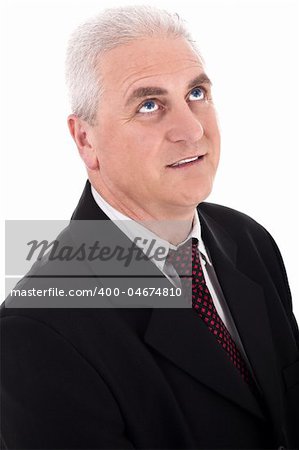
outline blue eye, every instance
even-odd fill
[[[147,113],[153,112],[157,110],[158,110],[159,106],[157,104],[154,100],[147,100],[138,111],[140,113],[146,114]]]
[[[202,88],[198,87],[195,87],[191,92],[189,96],[189,100],[193,101],[202,100],[205,98],[205,92]]]

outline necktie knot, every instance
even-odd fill
[[[181,245],[175,250],[170,249],[167,257],[167,261],[172,264],[175,269],[177,273],[180,277],[192,277],[193,267],[196,261],[198,252],[198,239],[194,238],[189,238],[185,243]]]

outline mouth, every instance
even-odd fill
[[[198,156],[194,156],[183,159],[176,162],[167,166],[168,168],[172,168],[177,169],[191,166],[192,165],[198,164],[204,159],[205,155],[196,155]]]

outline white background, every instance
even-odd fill
[[[214,99],[218,110],[222,133],[222,158],[213,193],[208,201],[226,205],[249,214],[269,230],[280,247],[287,269],[293,297],[295,314],[299,317],[298,257],[299,253],[299,164],[298,150],[299,94],[298,85],[299,75],[298,2],[285,0],[189,1],[148,1],[143,2],[177,12],[186,19],[206,61],[207,71],[214,84]],[[66,120],[69,110],[64,79],[64,61],[67,38],[75,26],[106,7],[135,4],[139,1],[38,0],[34,1],[7,0],[1,4],[1,128],[1,152],[3,156],[1,179],[4,198],[3,219],[68,219],[76,204],[86,179],[85,171],[67,129]]]

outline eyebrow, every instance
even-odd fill
[[[193,79],[188,85],[188,89],[190,89],[195,86],[201,84],[207,84],[210,86],[212,86],[212,83],[208,76],[204,73],[201,73],[201,74]]]
[[[139,99],[150,96],[161,95],[167,95],[168,91],[166,89],[158,87],[153,86],[150,86],[146,87],[140,87],[134,90],[128,98],[127,103],[126,101],[126,106],[138,99]],[[202,73],[196,77],[188,83],[188,89],[190,89],[195,86],[201,84],[207,84],[211,86],[213,84],[205,73]]]

